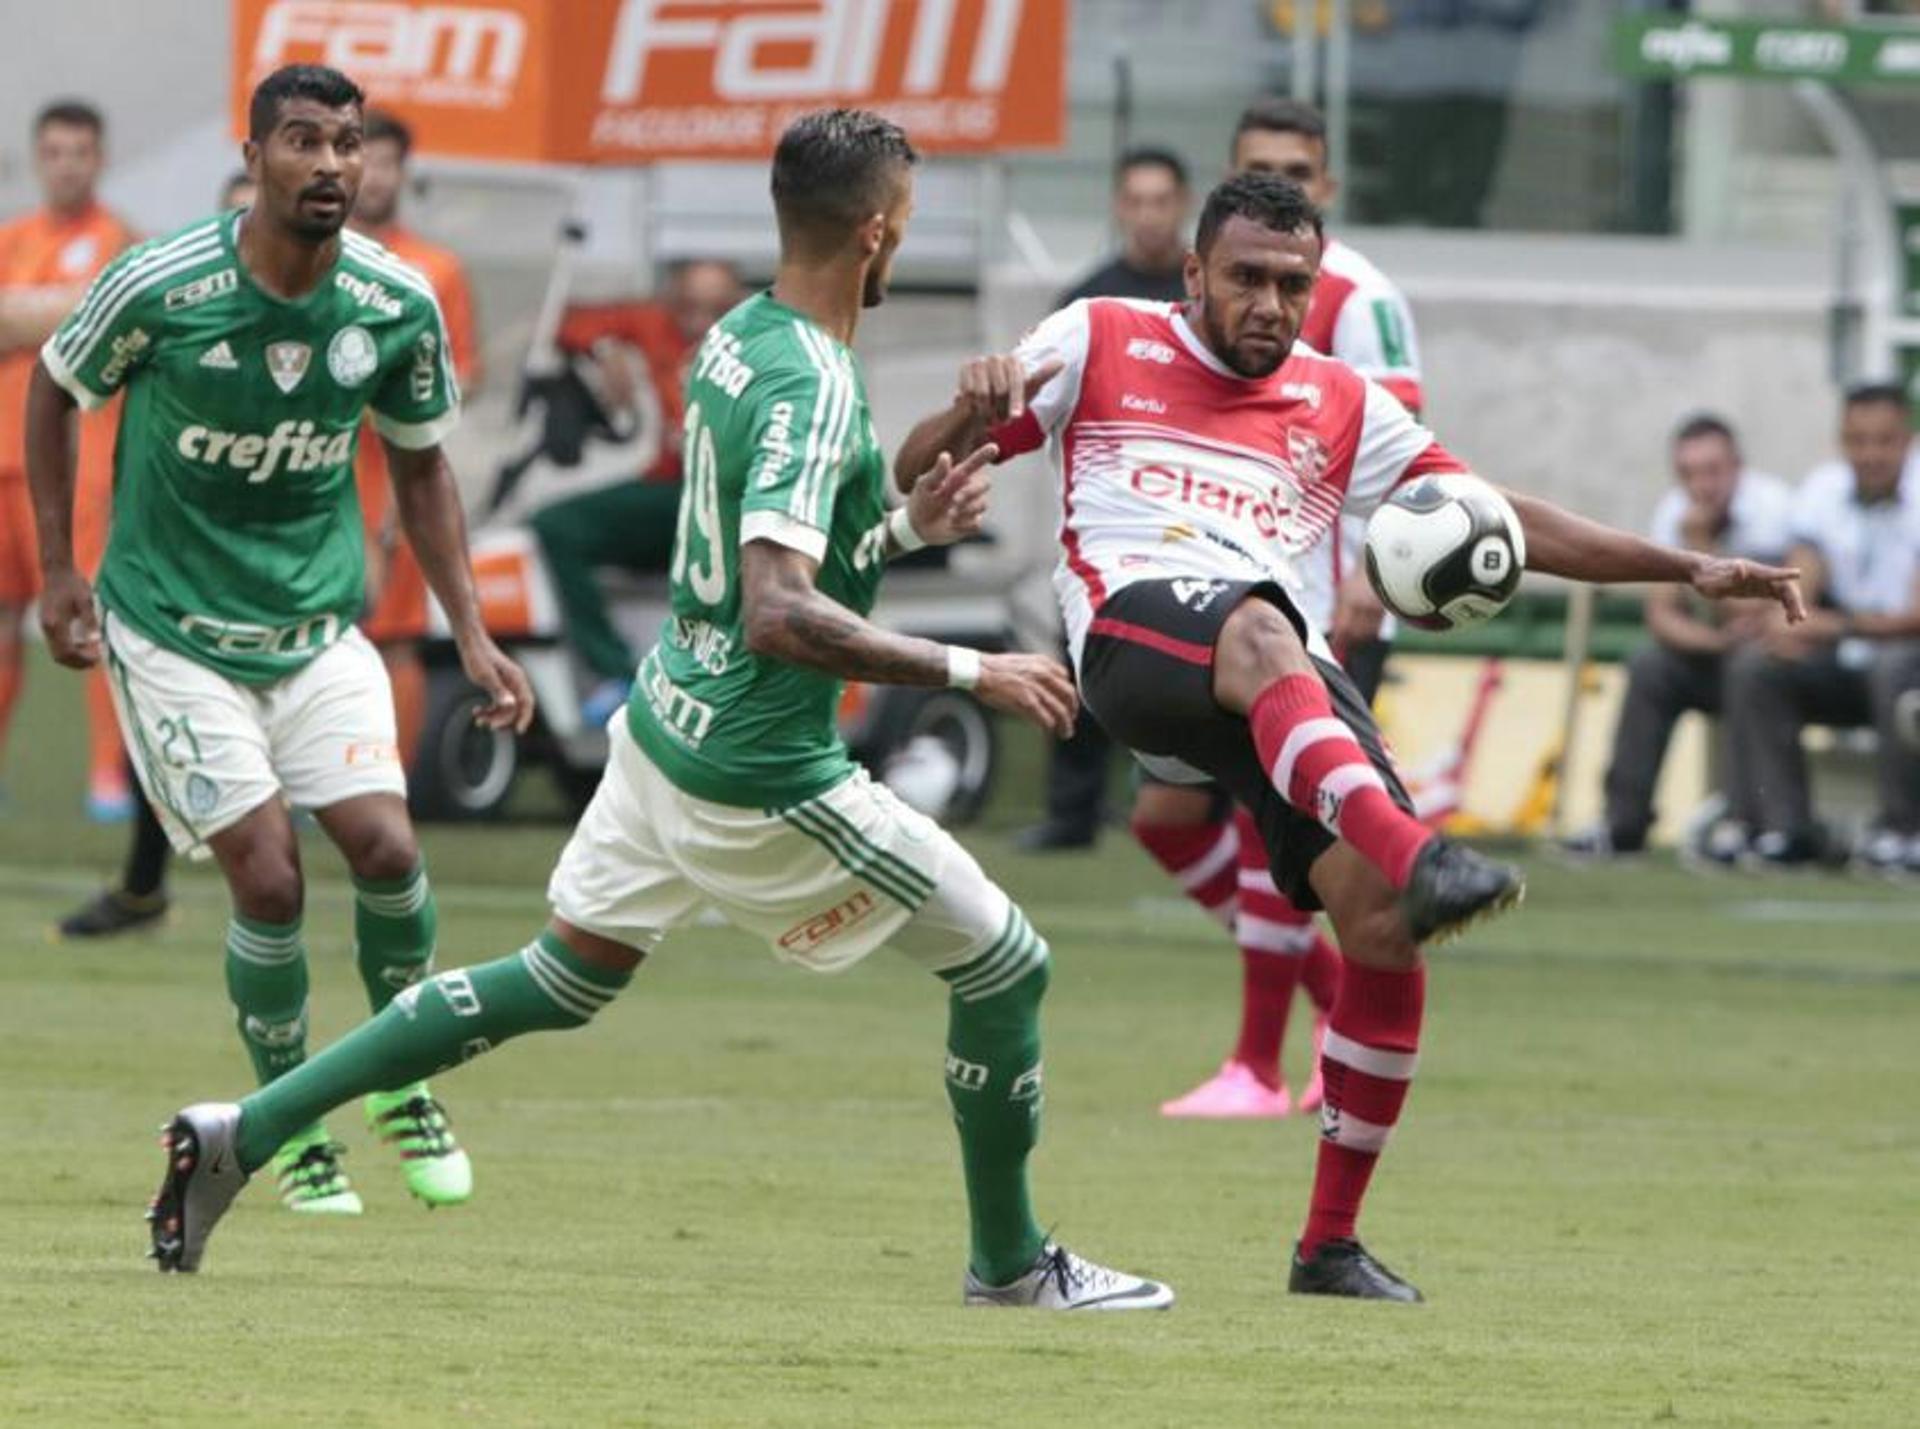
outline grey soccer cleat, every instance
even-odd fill
[[[987,1286],[969,1269],[963,1282],[963,1303],[970,1307],[1031,1308],[1054,1310],[1164,1310],[1174,1304],[1174,1292],[1166,1285],[1095,1264],[1050,1241],[1026,1272],[1006,1286]]]
[[[240,1106],[229,1103],[201,1103],[183,1109],[163,1130],[162,1143],[168,1154],[166,1173],[148,1211],[152,1245],[149,1255],[160,1271],[197,1272],[210,1233],[249,1179],[238,1163],[234,1142],[240,1119]]]

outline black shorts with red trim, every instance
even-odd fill
[[[1141,757],[1150,775],[1171,782],[1216,783],[1253,814],[1262,834],[1276,886],[1297,907],[1309,911],[1322,906],[1309,881],[1310,868],[1337,839],[1313,818],[1295,809],[1274,789],[1260,759],[1247,720],[1220,707],[1213,695],[1214,646],[1228,617],[1244,600],[1261,598],[1279,608],[1299,630],[1304,624],[1282,587],[1272,582],[1173,579],[1137,581],[1103,602],[1089,628],[1079,668],[1082,697],[1103,728]],[[1346,723],[1396,802],[1411,813],[1413,804],[1398,776],[1367,703],[1348,675],[1333,662],[1312,656],[1337,717]]]

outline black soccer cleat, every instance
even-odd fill
[[[1525,880],[1519,869],[1487,858],[1466,845],[1438,835],[1425,844],[1416,857],[1410,879],[1400,895],[1400,906],[1416,943],[1448,939],[1479,919],[1493,916],[1518,904],[1524,896]]]
[[[1378,1300],[1400,1303],[1423,1303],[1423,1296],[1415,1287],[1383,1266],[1355,1239],[1342,1238],[1323,1241],[1311,1258],[1303,1260],[1296,1245],[1291,1265],[1288,1287],[1289,1293]]]
[[[95,939],[156,927],[164,920],[170,905],[164,892],[140,898],[118,889],[107,889],[77,909],[58,924],[58,935],[64,939]]]

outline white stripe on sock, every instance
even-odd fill
[[[1229,822],[1206,853],[1176,872],[1176,877],[1182,888],[1190,892],[1197,890],[1209,882],[1239,855],[1238,830]]]
[[[1418,1062],[1418,1053],[1400,1053],[1371,1047],[1353,1040],[1329,1027],[1325,1034],[1322,1050],[1323,1057],[1371,1076],[1387,1080],[1409,1081],[1414,1077]]]
[[[1261,918],[1242,912],[1235,921],[1235,940],[1245,950],[1282,955],[1303,955],[1312,949],[1318,934],[1312,923],[1292,924]]]
[[[1339,1110],[1330,1103],[1323,1104],[1321,1116],[1321,1131],[1322,1139],[1362,1153],[1378,1154],[1382,1151],[1391,1131],[1390,1127],[1370,1122]]]
[[[1342,720],[1328,716],[1303,721],[1292,728],[1283,743],[1271,775],[1273,786],[1285,797],[1291,799],[1290,793],[1295,765],[1303,753],[1315,744],[1330,740],[1353,741],[1353,732]]]
[[[558,1007],[585,1021],[592,1020],[599,1008],[578,998],[563,987],[542,964],[538,945],[531,945],[520,954],[523,965],[544,994]]]

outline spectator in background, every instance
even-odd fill
[[[562,350],[592,355],[601,381],[601,397],[624,427],[650,420],[658,422],[659,442],[654,462],[635,479],[593,489],[543,507],[532,520],[560,601],[569,638],[597,680],[582,704],[582,718],[591,725],[601,724],[627,700],[638,657],[612,623],[595,572],[603,567],[663,573],[671,560],[680,501],[682,393],[687,364],[707,331],[745,296],[737,272],[724,261],[695,259],[671,266],[659,301],[579,307],[567,312],[557,339]]]
[[[103,117],[84,101],[64,100],[44,106],[33,124],[33,162],[43,201],[39,209],[0,226],[0,755],[4,750],[23,676],[22,622],[25,609],[39,593],[39,564],[32,511],[24,473],[23,416],[27,386],[40,346],[78,301],[96,272],[134,240],[131,228],[97,201],[96,187],[105,162]],[[111,408],[81,416],[75,508],[75,553],[83,571],[91,577],[105,550],[117,411]],[[91,746],[87,806],[91,818],[111,823],[128,817],[134,806],[106,671],[98,668],[86,679]]]
[[[427,589],[422,571],[403,540],[393,503],[383,444],[374,438],[370,417],[358,445],[356,477],[368,539],[367,613],[361,627],[380,652],[392,686],[402,764],[411,769],[425,717],[427,675],[419,652],[427,621]],[[427,277],[439,301],[457,380],[468,398],[480,386],[481,370],[471,289],[461,260],[449,250],[426,241],[400,223],[401,199],[408,186],[413,135],[407,125],[392,114],[372,109],[365,116],[364,167],[350,227],[383,245],[397,258]]]
[[[61,920],[56,931],[64,939],[99,939],[152,926],[164,918],[170,902],[166,890],[166,877],[171,858],[171,843],[137,780],[128,779],[133,811],[133,829],[120,883],[101,891]],[[221,187],[217,211],[228,212],[252,206],[257,189],[250,175],[244,169],[233,172]],[[104,527],[106,517],[104,511],[98,518]]]
[[[1602,822],[1562,845],[1575,856],[1599,858],[1642,851],[1654,820],[1654,792],[1677,719],[1687,711],[1721,715],[1728,656],[1756,633],[1678,587],[1654,587],[1646,595],[1645,618],[1649,641],[1627,662],[1627,689],[1617,722],[1605,787],[1605,813]],[[1649,535],[1661,543],[1769,562],[1780,562],[1789,547],[1791,490],[1781,479],[1747,468],[1735,431],[1717,415],[1699,414],[1684,420],[1674,433],[1671,449],[1675,483],[1656,507]],[[1741,823],[1754,818],[1758,810],[1737,803],[1733,814]],[[1735,787],[1736,801],[1747,793]]]
[[[1749,857],[1760,867],[1794,867],[1823,859],[1827,840],[1813,813],[1800,731],[1808,724],[1873,727],[1877,736],[1878,822],[1858,847],[1863,862],[1876,869],[1920,873],[1920,732],[1913,708],[1920,703],[1920,466],[1904,392],[1897,384],[1868,384],[1851,389],[1845,398],[1840,433],[1841,459],[1813,470],[1797,492],[1791,516],[1792,563],[1802,571],[1811,617],[1792,629],[1768,620],[1758,641],[1734,653],[1727,682],[1730,775],[1737,789],[1749,789],[1758,817]]]
[[[250,175],[244,170],[236,170],[226,181],[221,189],[218,208],[223,211],[251,207],[256,193],[256,187]]]
[[[1138,147],[1125,152],[1115,167],[1112,215],[1122,241],[1118,254],[1055,299],[1054,310],[1086,297],[1118,297],[1173,302],[1185,300],[1184,263],[1189,231],[1191,201],[1186,164],[1175,154],[1159,147]],[[1113,744],[1091,715],[1082,707],[1071,738],[1051,746],[1047,779],[1045,819],[1017,835],[1017,845],[1031,853],[1092,847],[1106,818],[1106,791]]]

